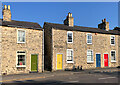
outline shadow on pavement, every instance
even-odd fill
[[[47,81],[49,80],[45,81],[37,81],[31,80],[28,80],[24,81],[14,81],[14,83],[4,83],[1,85],[120,85],[116,83],[68,83],[61,81],[51,80]]]

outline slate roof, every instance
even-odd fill
[[[22,21],[17,21],[13,20],[9,21],[3,21],[1,18],[0,20],[0,26],[14,27],[22,28],[33,29],[38,30],[42,30],[42,27],[37,23],[30,22]]]
[[[114,30],[116,30],[120,31],[120,27],[115,27]]]
[[[117,30],[111,30],[107,31],[102,29],[89,27],[78,26],[70,27],[63,24],[58,24],[45,22],[44,25],[46,25],[52,28],[53,26],[54,29],[58,29],[70,31],[76,31],[87,32],[96,33],[107,34],[120,35],[120,32]]]

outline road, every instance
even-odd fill
[[[38,84],[39,85],[43,85],[43,84],[47,85],[51,85],[66,84],[75,84],[88,85],[92,83],[92,84],[96,85],[96,83],[98,84],[102,83],[102,85],[103,85],[103,82],[106,85],[108,82],[109,84],[107,85],[117,85],[118,82],[119,84],[119,75],[118,77],[119,73],[118,75],[119,72],[112,72],[96,73],[92,72],[76,71],[56,71],[56,72],[40,73],[34,73],[22,75],[17,75],[3,76],[3,85],[6,85],[12,83],[12,85],[21,85],[22,82],[22,85],[24,84],[27,85],[27,83],[29,83],[28,85],[35,85],[34,83]]]

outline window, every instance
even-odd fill
[[[91,50],[87,50],[87,60],[88,64],[89,62],[93,62],[93,51]]]
[[[67,63],[73,63],[73,49],[67,49]]]
[[[113,35],[111,35],[111,45],[115,45],[115,36]]]
[[[26,63],[25,60],[26,62],[26,57],[25,52],[21,51],[18,51],[17,54],[17,63],[16,61],[17,67],[25,67]]]
[[[87,44],[92,44],[92,35],[93,34],[89,33],[87,35]]]
[[[18,41],[16,42],[21,43],[25,43],[25,31],[23,30],[18,30]]]
[[[115,51],[111,51],[111,62],[116,62],[116,52]]]
[[[67,34],[67,43],[73,43],[73,32],[68,31]]]

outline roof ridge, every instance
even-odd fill
[[[110,30],[108,31],[98,28],[88,27],[80,26],[76,26],[76,25],[72,27],[64,25],[65,24],[58,24],[54,23],[44,22],[47,24],[51,26],[51,27],[55,27],[56,29],[67,30],[77,31],[88,32],[96,33],[107,34],[111,34],[120,35],[120,32],[114,30]]]

